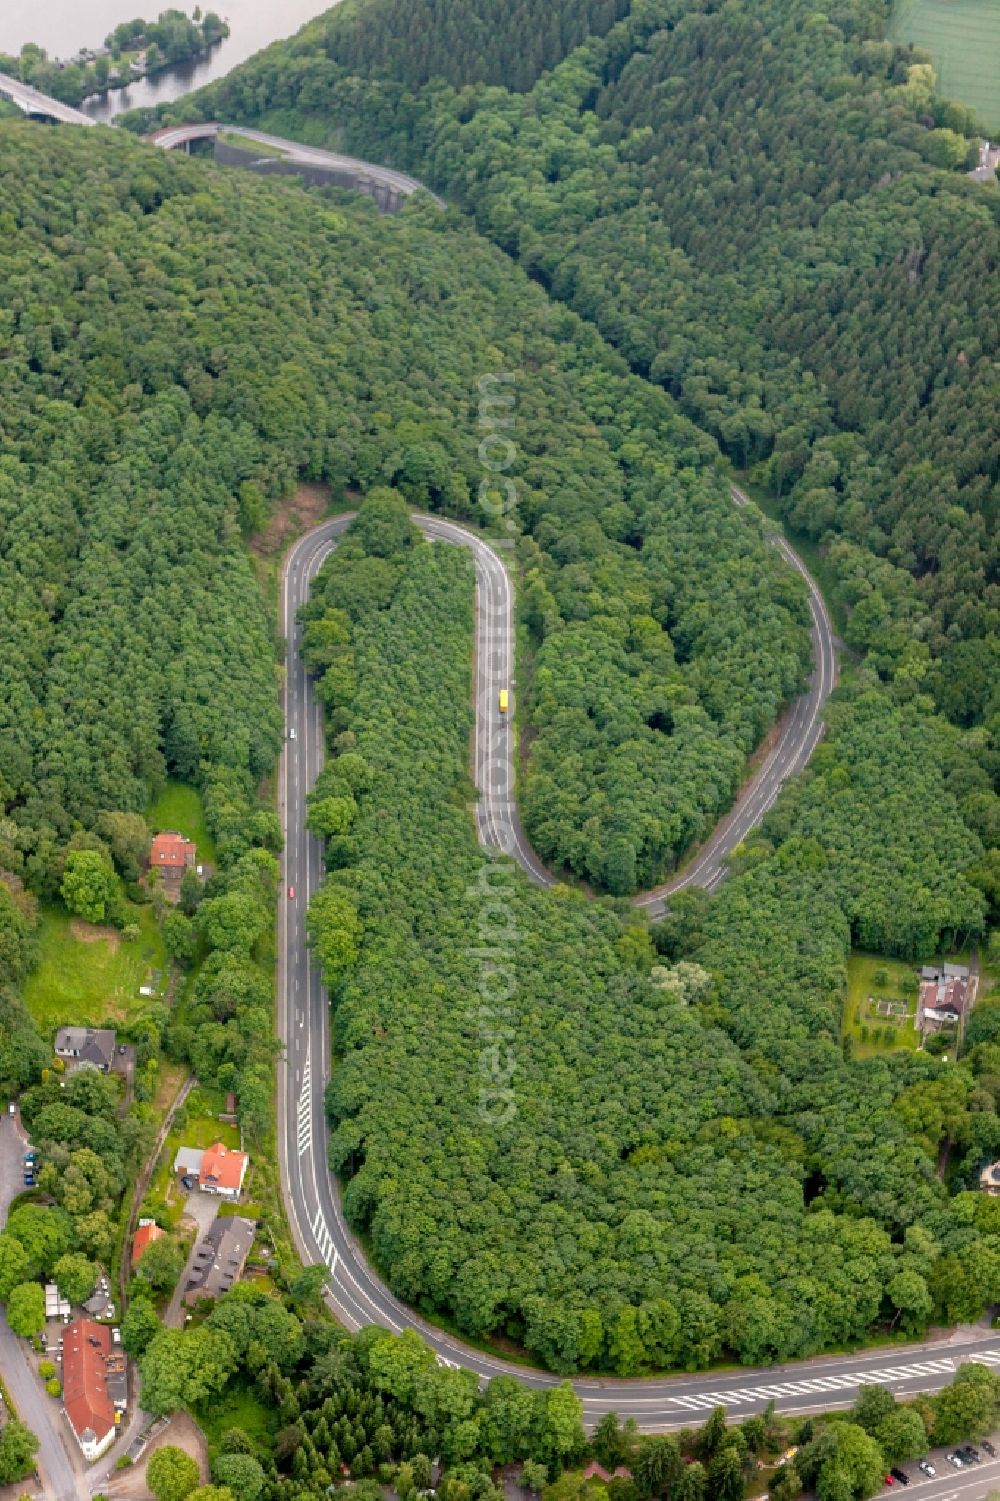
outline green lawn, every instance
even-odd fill
[[[196,845],[198,862],[214,865],[216,861],[215,846],[205,822],[200,792],[185,782],[170,780],[149,807],[146,816],[154,833],[169,830],[182,834]]]
[[[980,117],[985,131],[1000,133],[1000,6],[996,0],[894,0],[888,33],[892,40],[904,45],[912,44],[926,50],[932,57],[941,93],[974,109]]]
[[[210,1450],[216,1450],[224,1433],[231,1428],[240,1428],[265,1452],[270,1450],[272,1439],[279,1426],[278,1412],[272,1407],[264,1404],[249,1385],[233,1383],[220,1395],[214,1396],[210,1402],[197,1405],[193,1410],[193,1415],[206,1436]]]
[[[152,968],[166,976],[168,966],[160,932],[150,906],[131,907],[132,920],[139,926],[140,936],[133,942],[125,942],[116,930],[95,927],[71,919],[61,904],[42,907],[38,935],[39,962],[23,987],[28,1009],[46,1037],[63,1024],[92,1025],[120,1023],[141,1013],[150,1002],[139,994],[139,987],[148,983]],[[74,931],[93,941],[74,936]]]
[[[848,991],[843,1014],[842,1035],[853,1037],[855,1058],[888,1053],[898,1048],[918,1049],[919,1041],[913,1022],[917,1004],[917,992],[906,995],[900,982],[917,979],[918,973],[916,966],[874,955],[853,952],[848,960]],[[899,1023],[878,1016],[869,1001],[869,997],[906,1006],[907,1019]],[[886,979],[875,979],[880,972],[884,972]],[[895,1043],[889,1044],[890,1034],[895,1036]]]
[[[157,1219],[160,1223],[176,1226],[182,1216],[184,1196],[177,1188],[172,1169],[176,1152],[181,1145],[204,1149],[218,1141],[230,1148],[240,1148],[239,1128],[218,1121],[217,1115],[225,1109],[224,1091],[199,1085],[191,1093],[176,1117],[153,1175],[141,1212]]]

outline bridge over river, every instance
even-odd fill
[[[27,117],[44,121],[92,127],[96,122],[82,112],[42,93],[31,86],[6,75],[0,74],[0,97],[16,105]]]
[[[395,212],[406,198],[423,187],[417,180],[393,169],[299,143],[283,140],[245,127],[227,126],[214,121],[161,128],[147,139],[162,149],[189,148],[194,140],[214,139],[217,159],[234,166],[243,166],[259,172],[297,175],[312,183],[330,182],[371,196],[383,212]],[[73,108],[8,75],[0,74],[0,98],[11,102],[29,118],[44,122],[92,127],[99,122]],[[232,145],[224,138],[231,130],[234,134]]]

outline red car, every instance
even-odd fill
[[[290,884],[287,889],[288,898],[291,900],[295,900],[295,886]]]
[[[894,1485],[894,1479],[891,1475],[887,1474],[884,1478],[886,1486],[890,1487]]]

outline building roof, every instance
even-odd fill
[[[592,1460],[583,1471],[582,1479],[598,1478],[605,1482],[618,1477],[632,1479],[632,1472],[627,1467],[620,1465],[615,1468],[613,1472],[609,1472],[595,1460]]]
[[[184,836],[176,832],[169,831],[158,834],[153,838],[150,849],[149,861],[152,866],[171,869],[182,869],[195,863],[196,855],[196,846]]]
[[[173,1165],[173,1172],[184,1175],[189,1174],[196,1176],[200,1175],[204,1152],[200,1149],[181,1146],[176,1153]]]
[[[230,1217],[216,1219],[197,1248],[184,1294],[184,1302],[193,1302],[202,1297],[219,1297],[229,1290],[240,1277],[255,1236],[257,1222],[235,1215]]]
[[[924,1017],[929,1020],[946,1022],[950,1024],[960,1020],[962,1012],[956,1007],[948,1003],[939,1007],[926,1007],[924,1011]]]
[[[57,1055],[78,1058],[81,1062],[90,1063],[103,1068],[110,1068],[115,1055],[116,1033],[113,1029],[98,1029],[67,1026],[58,1029],[54,1042],[54,1050]]]
[[[147,1220],[140,1223],[133,1237],[131,1255],[131,1263],[133,1267],[137,1264],[145,1251],[151,1243],[163,1237],[165,1233],[153,1220]]]
[[[100,1442],[115,1425],[115,1403],[108,1385],[108,1361],[112,1354],[112,1338],[110,1329],[89,1319],[81,1318],[72,1322],[65,1330],[63,1353],[63,1404],[68,1417],[79,1439],[84,1442]]]
[[[60,1317],[64,1314],[69,1314],[71,1310],[71,1305],[54,1282],[48,1282],[44,1287],[46,1318]]]
[[[248,1162],[248,1155],[233,1149],[228,1149],[220,1142],[216,1142],[205,1151],[202,1158],[200,1177],[201,1185],[232,1192],[238,1192],[242,1185]]]

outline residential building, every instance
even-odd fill
[[[1000,1161],[996,1161],[982,1169],[980,1176],[980,1186],[982,1190],[991,1196],[1000,1196]]]
[[[249,1161],[247,1154],[234,1149],[228,1149],[220,1142],[216,1142],[203,1153],[199,1181],[202,1191],[218,1194],[228,1199],[235,1200],[239,1198]]]
[[[205,1235],[195,1254],[182,1300],[191,1306],[202,1298],[217,1298],[228,1292],[241,1275],[254,1240],[256,1229],[255,1221],[235,1215],[216,1219]]]
[[[609,1472],[594,1459],[585,1468],[582,1475],[583,1480],[597,1478],[606,1484],[613,1478],[632,1479],[632,1471],[627,1467],[620,1465],[615,1468],[613,1472]]]
[[[962,1027],[975,999],[977,982],[966,966],[949,963],[922,966],[916,1022],[917,1029],[923,1037],[944,1030],[958,1029]]]
[[[125,1356],[115,1345],[111,1329],[86,1318],[80,1318],[68,1325],[65,1331],[63,1353],[63,1407],[85,1458],[90,1461],[97,1459],[112,1443],[118,1430],[119,1416],[127,1406],[127,1380]]]
[[[193,868],[196,863],[196,847],[193,842],[176,832],[169,831],[158,834],[153,838],[150,849],[149,860],[150,867],[166,872],[177,872],[182,874],[186,868]]]
[[[139,1220],[138,1226],[133,1238],[131,1252],[131,1264],[133,1268],[137,1265],[145,1251],[151,1243],[163,1237],[165,1233],[152,1219],[144,1218]]]
[[[116,1032],[110,1029],[98,1029],[67,1026],[57,1030],[54,1042],[55,1055],[66,1062],[69,1071],[84,1068],[95,1069],[105,1074],[109,1073],[115,1058]]]
[[[231,1200],[239,1198],[249,1162],[248,1155],[238,1150],[228,1148],[219,1141],[203,1151],[184,1147],[179,1148],[174,1158],[174,1171],[179,1175],[197,1179],[200,1188],[205,1192],[217,1194]]]

